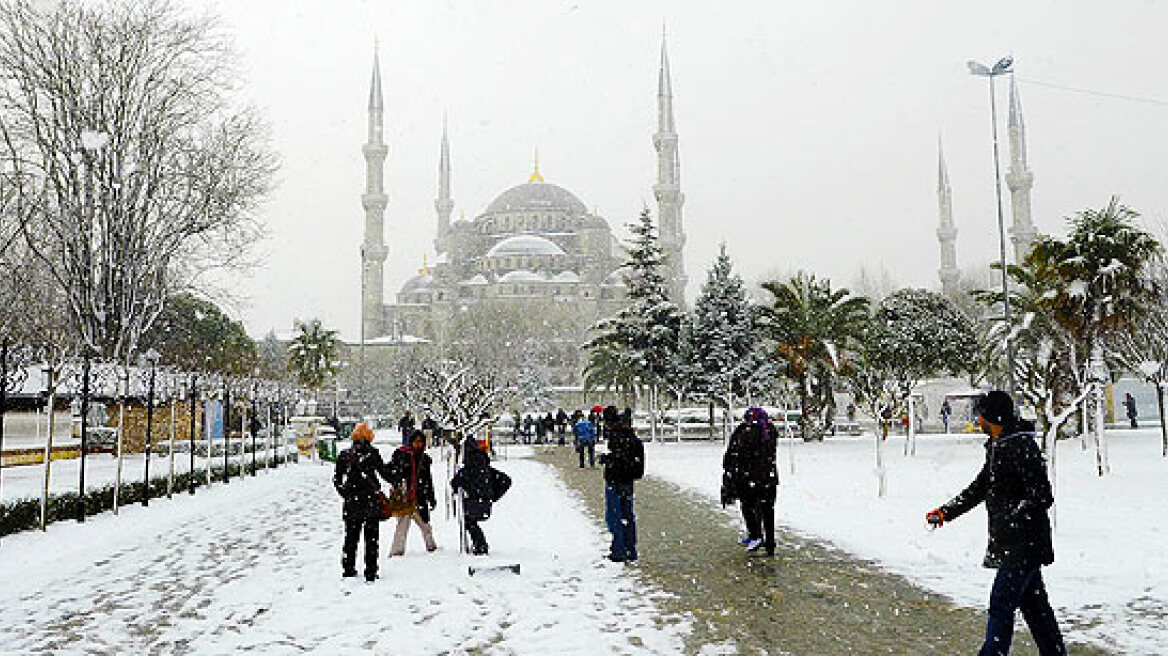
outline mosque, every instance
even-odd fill
[[[383,104],[378,60],[375,52],[368,108],[368,139],[362,150],[366,161],[366,189],[361,198],[365,214],[365,232],[362,247],[362,342],[370,344],[421,341],[440,342],[447,337],[441,327],[462,309],[480,303],[561,302],[568,311],[580,314],[577,324],[586,328],[598,319],[615,313],[627,303],[623,268],[627,254],[606,220],[592,211],[571,191],[543,179],[536,156],[534,169],[526,181],[501,192],[480,214],[469,220],[452,221],[450,147],[445,124],[440,144],[434,247],[439,256],[402,285],[391,304],[384,297],[384,266],[388,253],[384,238],[387,198],[383,184],[383,168],[388,149],[383,140]],[[652,139],[657,154],[658,174],[653,190],[657,204],[658,234],[666,262],[665,274],[673,300],[682,304],[686,280],[682,256],[684,240],[678,147],[668,55],[662,41],[658,95],[658,128]]]

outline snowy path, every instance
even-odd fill
[[[567,498],[567,492],[545,465],[514,459],[496,464],[511,475],[516,484],[485,527],[495,559],[522,562],[522,576],[495,574],[467,577],[468,557],[457,553],[457,525],[439,509],[434,524],[440,551],[427,555],[413,530],[405,558],[383,559],[382,579],[372,585],[339,578],[339,500],[331,488],[331,468],[309,463],[202,491],[196,496],[123,509],[119,518],[104,514],[82,525],[61,522],[44,534],[27,533],[5,538],[0,545],[0,653],[112,653],[215,654],[242,653],[412,654],[477,651],[488,653],[676,653],[687,626],[675,620],[663,622],[650,593],[621,567],[599,561],[603,536]],[[444,486],[445,464],[435,457],[435,483]],[[383,524],[382,551],[387,552],[387,525]]]

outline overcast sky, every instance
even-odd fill
[[[624,226],[653,196],[656,87],[662,24],[667,26],[680,145],[689,296],[694,297],[722,239],[745,279],[804,268],[847,286],[862,267],[885,268],[900,285],[938,287],[936,170],[938,135],[943,139],[953,189],[959,266],[985,264],[998,252],[986,80],[969,76],[964,62],[1014,54],[1033,173],[1033,218],[1039,231],[1061,233],[1069,213],[1103,205],[1114,193],[1156,225],[1168,214],[1168,74],[1168,3],[1151,0],[951,3],[934,1],[735,2],[507,0],[465,2],[336,0],[315,2],[188,0],[216,7],[237,40],[245,82],[243,94],[268,115],[283,164],[279,187],[263,211],[271,236],[256,252],[268,263],[231,287],[242,300],[230,308],[255,336],[315,316],[355,337],[360,322],[359,246],[362,239],[365,123],[374,37],[379,38],[389,156],[386,163],[387,302],[433,248],[439,143],[443,112],[449,116],[455,212],[473,218],[500,192],[527,179],[536,147],[545,179],[569,189],[625,236]],[[1130,96],[1161,102],[1138,102],[1099,94]]]

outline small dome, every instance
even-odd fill
[[[406,293],[427,290],[433,285],[434,279],[432,275],[428,273],[421,273],[413,277],[406,281],[402,288],[402,293]]]
[[[489,214],[513,211],[527,211],[558,210],[567,211],[575,215],[583,215],[588,213],[585,205],[571,192],[554,184],[536,181],[515,186],[501,193],[487,208],[484,213]]]
[[[477,274],[472,277],[459,283],[461,285],[487,285],[488,282],[485,276],[481,274]]]
[[[501,276],[497,281],[501,283],[513,283],[548,282],[545,278],[537,273],[527,270],[520,269],[511,271]]]
[[[555,243],[545,238],[534,235],[518,235],[503,240],[494,245],[487,253],[487,257],[510,256],[548,256],[565,255],[564,251]]]
[[[576,283],[580,282],[580,277],[575,271],[564,271],[557,274],[551,278],[552,282],[561,283]]]
[[[608,286],[625,286],[625,277],[623,268],[615,270],[604,279],[601,284]]]

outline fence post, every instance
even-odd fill
[[[8,379],[8,341],[6,337],[0,343],[0,461],[2,461],[4,430],[4,419],[5,415]],[[2,462],[0,462],[0,507],[2,507],[3,496],[2,491]],[[0,515],[0,521],[4,518]]]
[[[83,357],[81,391],[81,447],[79,461],[79,490],[77,508],[77,522],[85,522],[85,467],[87,447],[87,435],[90,400],[91,354],[87,346]]]

